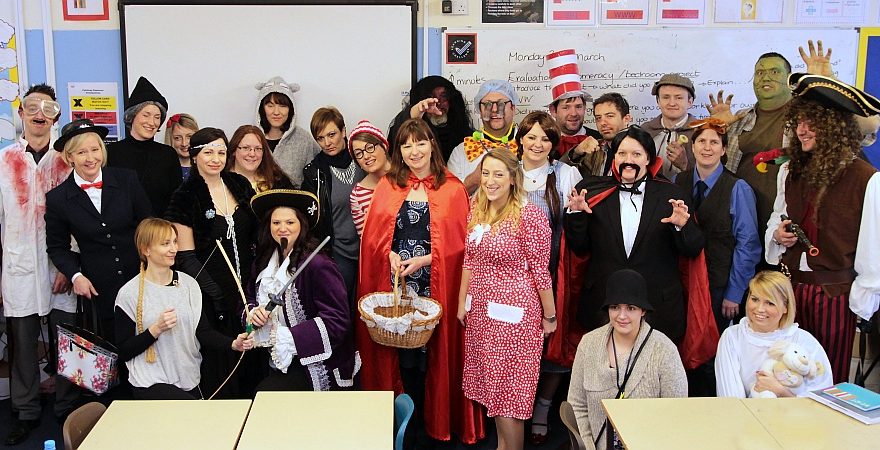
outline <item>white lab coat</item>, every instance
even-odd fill
[[[62,160],[61,153],[50,148],[37,165],[32,155],[25,152],[27,143],[23,138],[17,143],[0,150],[0,241],[2,245],[2,272],[0,276],[0,290],[2,294],[4,315],[8,317],[23,317],[34,314],[45,316],[53,309],[75,312],[77,300],[72,293],[52,294],[51,290],[57,271],[50,261],[46,252],[45,194],[68,177],[72,169]]]

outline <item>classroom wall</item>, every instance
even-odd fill
[[[51,24],[54,47],[55,83],[64,110],[60,124],[69,122],[69,98],[67,91],[67,82],[116,82],[121,105],[122,93],[122,71],[119,28],[119,15],[115,0],[110,0],[109,21],[69,22],[63,20],[62,1],[51,0]],[[441,15],[441,0],[420,0],[418,40],[418,75],[442,74],[442,28],[485,27],[513,27],[509,25],[481,24],[480,0],[468,0],[469,15],[463,16]],[[27,72],[29,85],[46,81],[46,59],[44,51],[42,0],[25,0],[23,9],[27,55]],[[786,0],[784,24],[763,25],[759,24],[749,26],[780,28],[805,27],[794,23],[794,8],[796,0]],[[859,25],[866,26],[880,24],[880,0],[868,0],[867,17],[871,20]],[[728,24],[712,24],[714,0],[707,0],[706,28],[735,26]],[[543,28],[543,24],[521,24],[514,27]],[[652,18],[656,8],[656,2],[652,2]],[[427,37],[427,51],[423,42]],[[817,32],[817,38],[821,38],[821,33]],[[427,53],[427,64],[423,61]]]

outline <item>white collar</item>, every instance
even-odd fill
[[[75,183],[79,186],[83,184],[92,184],[102,182],[103,170],[99,171],[98,175],[94,181],[88,181],[84,179],[77,174],[75,170],[72,171]]]
[[[739,323],[741,325],[744,335],[749,342],[755,345],[764,346],[770,346],[774,343],[780,340],[785,340],[791,338],[796,332],[799,327],[797,323],[794,323],[788,327],[782,328],[766,333],[756,331],[752,328],[748,317],[743,317]]]

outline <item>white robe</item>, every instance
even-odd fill
[[[831,366],[825,351],[816,339],[809,333],[799,328],[797,324],[768,333],[759,333],[752,329],[748,318],[744,316],[739,323],[726,329],[720,339],[715,361],[716,388],[718,397],[729,397],[744,398],[748,397],[752,386],[756,380],[756,373],[768,357],[768,349],[778,341],[785,341],[798,344],[803,347],[813,360],[820,362],[825,369],[824,373],[810,380],[805,379],[800,387],[791,390],[798,397],[806,396],[807,392],[833,385]]]

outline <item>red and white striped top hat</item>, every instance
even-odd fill
[[[575,97],[582,97],[586,100],[587,95],[583,90],[578,68],[576,51],[573,49],[567,49],[547,54],[546,59],[548,64],[552,93],[553,102],[563,99]]]

